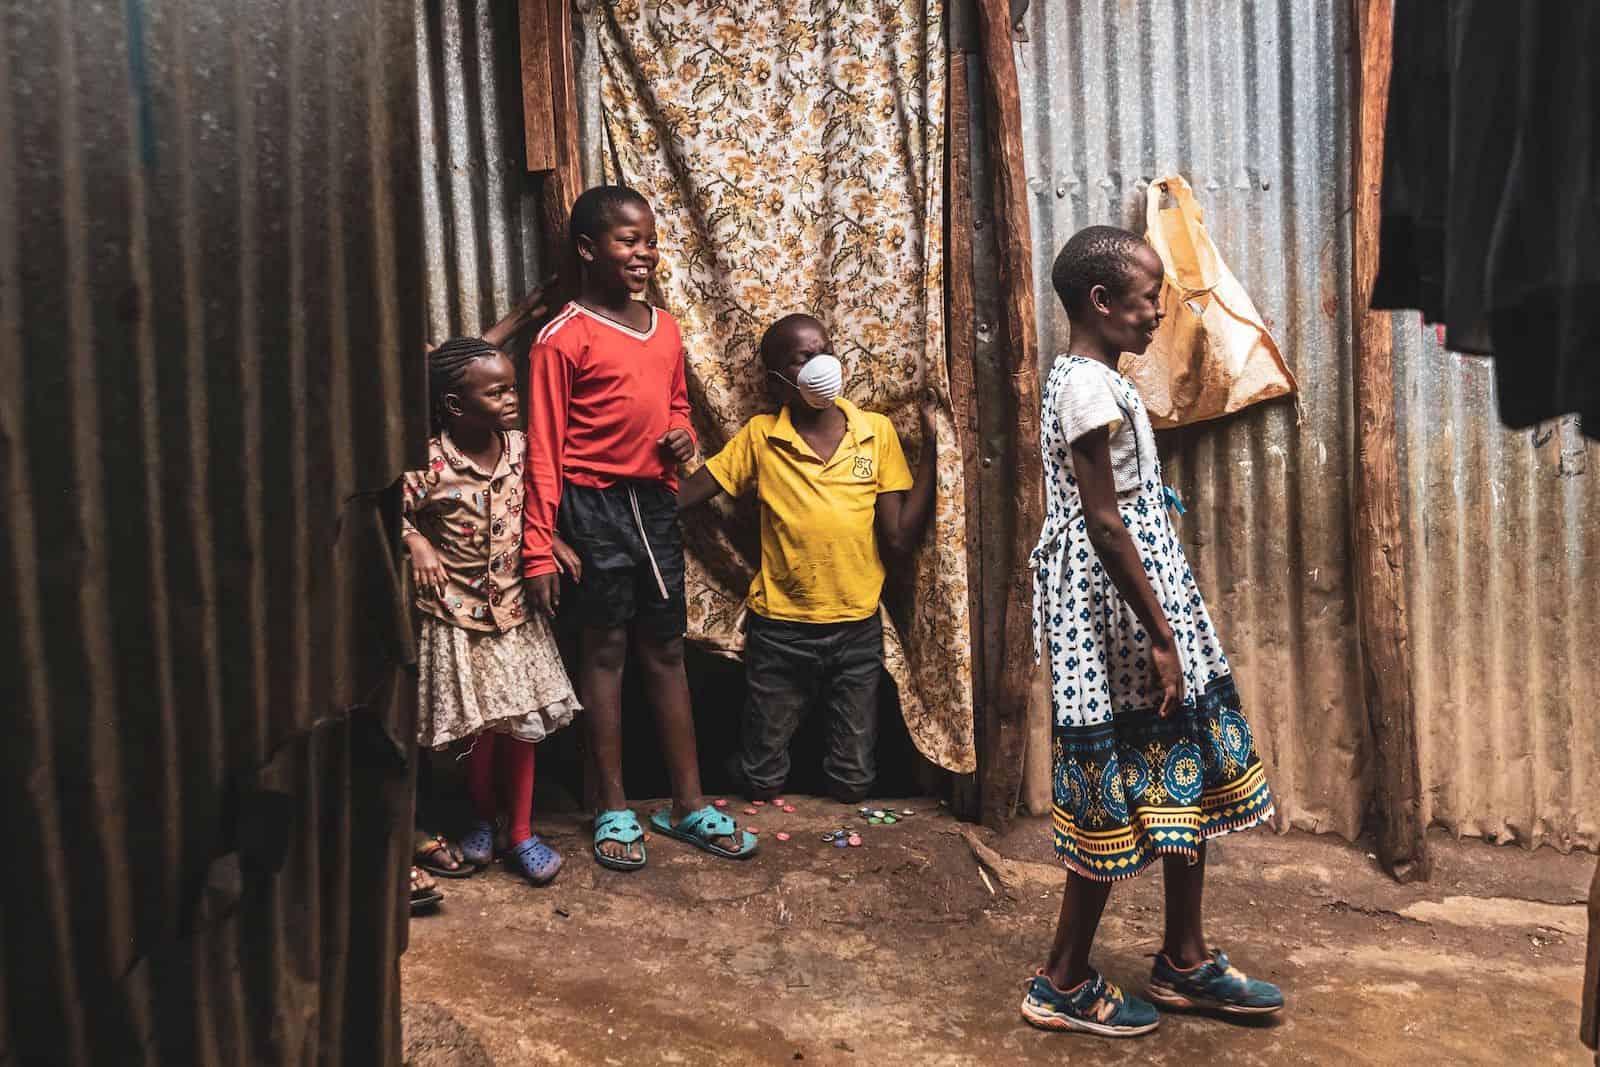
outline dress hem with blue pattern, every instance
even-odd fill
[[[1092,880],[1109,881],[1135,876],[1162,854],[1185,855],[1195,863],[1202,841],[1256,825],[1272,817],[1273,801],[1228,663],[1167,511],[1164,485],[1148,416],[1133,383],[1097,361],[1071,355],[1056,360],[1045,390],[1041,438],[1047,486],[1046,519],[1035,554],[1035,652],[1050,668],[1053,721],[1053,823],[1056,852],[1066,867]],[[1112,580],[1090,542],[1071,460],[1071,441],[1101,426],[1109,427],[1119,511],[1173,631],[1185,677],[1184,705],[1165,720],[1157,714],[1161,693],[1153,684],[1150,636]]]

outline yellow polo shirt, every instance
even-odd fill
[[[824,462],[795,430],[786,405],[778,414],[753,417],[706,467],[724,491],[737,498],[754,488],[760,503],[761,568],[750,584],[749,609],[768,619],[812,623],[858,622],[877,613],[885,574],[874,531],[876,499],[879,493],[910,490],[913,480],[895,431],[885,415],[862,411],[843,398],[835,402],[847,417],[847,428],[834,455]]]

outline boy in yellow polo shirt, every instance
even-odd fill
[[[765,334],[759,348],[779,412],[757,416],[680,488],[679,510],[689,509],[724,492],[738,497],[754,489],[760,502],[761,567],[751,583],[745,659],[749,694],[741,730],[740,770],[750,799],[768,799],[781,793],[790,768],[788,746],[803,716],[819,703],[830,716],[824,770],[834,796],[849,803],[864,798],[874,780],[879,686],[882,674],[882,630],[878,610],[885,574],[883,555],[904,556],[920,537],[933,503],[936,452],[932,403],[920,409],[924,443],[914,481],[891,422],[881,414],[862,411],[841,397],[842,371],[822,323],[798,313],[779,320]]]

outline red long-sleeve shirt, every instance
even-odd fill
[[[643,334],[571,302],[539,334],[530,352],[525,506],[523,516],[522,570],[525,578],[556,572],[551,546],[564,482],[604,489],[624,480],[659,481],[676,490],[675,462],[657,443],[668,430],[678,428],[693,434],[686,391],[682,341],[677,322],[664,311],[652,307],[652,326]]]

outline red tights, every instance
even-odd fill
[[[508,841],[513,846],[531,837],[531,804],[534,781],[534,744],[521,741],[504,734],[486,732],[477,737],[468,759],[468,783],[476,818],[492,823],[502,811],[508,817]],[[495,788],[497,780],[500,787],[498,797]]]

